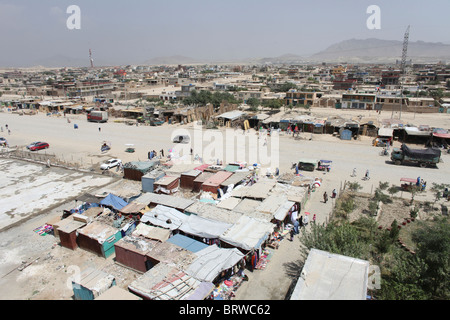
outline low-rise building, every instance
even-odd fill
[[[343,94],[342,97],[342,109],[356,109],[371,110],[378,109],[379,107],[377,103],[377,96],[374,94],[363,94],[357,93],[353,94]]]
[[[304,106],[308,105],[312,106],[318,99],[318,93],[316,92],[303,92],[291,91],[286,93],[285,99],[286,105],[294,105],[292,106],[300,105],[304,105]]]

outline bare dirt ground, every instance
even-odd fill
[[[112,257],[105,259],[80,249],[74,251],[61,247],[52,235],[39,236],[32,230],[56,215],[60,215],[63,209],[71,208],[73,203],[60,203],[58,207],[27,220],[20,225],[0,233],[0,299],[52,299],[71,299],[73,292],[67,284],[78,268],[82,270],[89,265],[114,273],[119,286],[125,288],[137,276],[135,272],[115,265]],[[71,162],[77,162],[98,172],[100,162],[111,157],[121,158],[123,162],[147,159],[148,150],[167,150],[172,147],[171,138],[175,129],[184,129],[194,133],[193,124],[155,127],[131,127],[111,120],[106,124],[87,123],[84,116],[71,116],[71,124],[64,118],[48,117],[42,114],[28,116],[0,113],[0,125],[9,124],[11,135],[4,134],[11,146],[21,146],[40,140],[50,143],[50,148],[46,151]],[[279,138],[278,160],[280,172],[292,172],[290,164],[302,157],[333,160],[332,172],[301,172],[301,174],[310,175],[323,179],[323,185],[315,191],[304,210],[317,215],[317,223],[326,222],[332,209],[334,199],[323,204],[322,195],[325,190],[330,194],[333,189],[341,190],[346,181],[357,181],[363,186],[362,192],[371,194],[382,180],[399,186],[401,177],[422,177],[430,187],[432,182],[447,183],[450,175],[450,155],[444,154],[438,169],[407,166],[395,166],[389,163],[388,158],[379,156],[380,148],[371,147],[372,138],[364,137],[357,141],[342,141],[330,135],[314,135],[310,141],[310,134],[303,134],[299,140],[282,134]],[[249,274],[250,281],[244,283],[235,295],[237,300],[280,300],[284,298],[296,272],[295,267],[299,258],[298,246],[302,240],[297,236],[292,243],[284,239],[279,249],[275,251],[266,268]],[[446,128],[450,128],[450,115],[415,115],[403,113],[402,118],[414,123]],[[361,111],[346,111],[330,109],[313,109],[325,117],[333,113],[357,116]],[[434,195],[429,190],[416,196],[417,201],[434,201]],[[111,141],[113,148],[107,155],[100,153],[101,141]],[[124,151],[127,143],[134,143],[137,151],[131,154]],[[368,181],[361,180],[366,169],[370,170],[372,178]],[[237,138],[247,138],[255,132],[243,134],[236,131]],[[350,177],[353,168],[357,168],[357,177]],[[17,268],[30,262],[34,262],[21,271]],[[75,122],[79,124],[79,130],[72,129]],[[402,194],[403,199],[410,199],[410,195]],[[215,160],[210,157],[206,162]],[[273,142],[269,139],[269,147]]]

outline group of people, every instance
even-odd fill
[[[157,151],[153,150],[148,152],[148,159],[151,160],[158,157],[158,155]],[[160,152],[160,158],[163,157],[164,157],[164,149],[161,149]]]
[[[328,195],[326,191],[325,191],[323,195],[324,204],[325,203],[327,203],[328,199]],[[336,198],[337,194],[337,193],[336,189],[333,189],[331,196],[331,198]]]
[[[9,136],[11,134],[11,130],[9,128],[7,123],[5,126],[5,127],[8,133]],[[1,132],[4,132],[3,127],[2,125],[1,130]]]
[[[365,180],[369,180],[370,178],[369,174],[369,170],[367,169],[363,178],[361,179]],[[356,168],[353,168],[353,170],[351,176],[352,177],[356,177],[357,173],[356,175]]]
[[[425,191],[427,182],[422,179],[419,177],[418,177],[416,182],[416,186],[419,187],[421,191]]]
[[[291,215],[291,222],[293,226],[290,231],[290,241],[293,241],[295,235],[299,234],[300,232],[300,228],[308,225],[309,221],[309,213],[305,213],[305,216],[298,216],[298,205],[296,205],[292,208]],[[312,219],[312,223],[316,221],[316,214],[314,214]]]

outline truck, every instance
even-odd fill
[[[106,111],[99,111],[93,110],[87,114],[87,120],[90,122],[107,122],[108,120],[108,112]]]
[[[414,163],[419,165],[422,168],[429,166],[437,167],[437,164],[440,162],[441,150],[436,148],[418,149],[412,149],[404,144],[402,144],[401,148],[394,148],[391,154],[391,160],[397,165],[402,165],[410,163]]]

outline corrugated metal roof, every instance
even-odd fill
[[[236,224],[235,224],[220,236],[221,240],[227,243],[245,250],[250,250],[258,248],[261,244],[270,234],[273,230],[275,226],[274,224],[256,219],[243,215]]]
[[[129,290],[146,298],[154,300],[182,300],[192,295],[202,282],[178,269],[163,263],[160,263],[134,281],[128,286]]]
[[[107,290],[94,300],[140,300],[142,299],[128,291],[121,288],[117,286],[114,286]]]
[[[176,209],[162,205],[157,205],[156,207],[148,211],[146,211],[140,219],[141,223],[150,223],[153,225],[162,227],[167,229],[174,230],[178,229],[181,225],[188,217],[188,216]]]
[[[193,239],[189,237],[185,236],[181,234],[177,234],[167,240],[166,242],[174,244],[187,250],[195,253],[207,247],[208,247],[208,245],[199,241]]]
[[[112,236],[121,231],[111,226],[97,221],[93,221],[93,222],[89,224],[83,228],[79,229],[78,232],[98,241],[100,243],[102,243]]]
[[[57,228],[59,232],[70,233],[85,226],[87,224],[84,222],[74,220],[70,219],[67,224],[62,225]]]
[[[235,185],[239,183],[244,180],[252,174],[250,171],[237,171],[239,172],[234,172],[234,174],[221,183],[221,186],[228,186],[232,184]]]
[[[143,223],[140,223],[135,229],[132,233],[132,235],[137,236],[141,236],[150,239],[157,240],[163,242],[167,240],[170,236],[171,232],[170,230],[159,227],[150,226]]]
[[[224,171],[219,171],[213,175],[202,184],[205,186],[218,186],[223,182],[233,175],[233,173],[232,172]]]
[[[234,223],[240,218],[241,214],[213,204],[199,202],[195,202],[195,203],[186,209],[186,212],[197,215],[204,218],[212,219],[230,224]],[[233,198],[239,202],[241,199]]]
[[[232,196],[237,197],[244,198],[242,197],[258,199],[263,199],[267,197],[272,189],[276,184],[276,181],[272,180],[261,180],[250,186],[246,186],[232,191]]]
[[[92,268],[87,268],[81,272],[80,276],[79,281],[74,280],[73,283],[78,284],[90,290],[94,293],[94,296],[97,296],[108,289],[112,286],[115,279],[113,275],[107,274],[106,272]]]
[[[158,204],[182,210],[184,210],[196,201],[170,195],[150,193],[145,193],[140,196],[133,201],[146,204],[148,205],[153,204],[159,205]]]
[[[235,110],[233,111],[227,112],[220,115],[216,116],[216,118],[223,118],[229,120],[235,120],[245,115],[246,115],[246,113],[241,111]]]
[[[186,272],[191,275],[200,280],[207,281],[212,281],[223,271],[232,268],[244,258],[244,254],[237,249],[230,249],[220,248],[216,245],[212,245],[201,250],[196,253],[198,257],[189,267]]]

